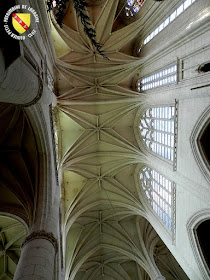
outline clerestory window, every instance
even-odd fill
[[[144,41],[144,45],[145,45],[150,41],[159,33],[165,28],[172,22],[183,12],[192,4],[197,0],[184,0],[182,4],[167,17],[161,24],[146,37]]]
[[[171,233],[174,229],[174,218],[175,214],[174,210],[175,192],[175,187],[174,183],[169,180],[162,175],[158,172],[148,167],[144,167],[140,173],[140,180],[141,186],[150,205],[153,210],[158,216],[169,230]]]
[[[155,88],[164,86],[170,84],[175,83],[177,80],[177,65],[173,65],[169,67],[162,70],[151,75],[138,80],[137,83],[137,89],[140,93],[141,92]]]
[[[146,0],[127,0],[127,2],[125,8],[125,12],[127,13],[125,13],[127,17],[134,16],[134,14],[138,13],[140,9]]]
[[[173,162],[174,158],[174,128],[175,110],[175,106],[168,106],[166,107],[154,107],[149,109],[145,112],[141,118],[139,126],[141,136],[143,141],[146,145],[148,149],[162,157]]]

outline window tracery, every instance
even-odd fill
[[[140,173],[140,180],[141,186],[150,205],[153,210],[158,216],[169,230],[172,233],[174,226],[174,220],[175,213],[174,209],[175,193],[175,188],[174,183],[169,180],[162,175],[158,172],[148,167],[144,167]]]
[[[126,15],[127,17],[134,16],[134,14],[138,13],[140,9],[146,0],[127,0],[126,6],[125,7]]]
[[[139,126],[140,132],[142,139],[146,145],[151,151],[168,160],[173,161],[174,159],[174,128],[175,110],[175,106],[168,106],[166,107],[155,107],[148,109],[143,115],[140,121],[140,125]]]

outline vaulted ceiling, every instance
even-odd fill
[[[0,139],[0,279],[6,280],[13,279],[13,278],[20,254],[20,247],[26,235],[26,225],[30,226],[33,220],[36,191],[37,185],[38,163],[37,157],[38,159],[37,149],[32,128],[25,113],[20,106],[15,106],[11,104],[0,103],[0,128],[1,132]],[[25,226],[15,218],[20,217],[25,223]]]
[[[29,226],[33,219],[33,213],[35,201],[35,196],[37,185],[38,163],[38,153],[32,128],[25,113],[21,107],[12,105],[13,104],[0,103],[0,127],[1,131],[0,142],[0,194],[1,192],[0,201],[0,211],[16,215],[23,219]]]
[[[140,18],[126,26],[122,16],[124,12],[121,1],[115,0],[89,1],[88,13],[92,21],[92,26],[96,31],[96,41],[102,45],[101,50],[106,58],[100,55],[84,32],[80,19],[76,16],[71,0],[66,11],[62,30],[52,17],[52,33],[56,51],[58,58],[56,62],[58,95],[57,106],[57,128],[59,137],[60,173],[62,173],[62,206],[64,230],[66,237],[66,280],[80,279],[84,280],[97,279],[118,280],[145,279],[156,278],[160,273],[156,265],[153,254],[157,243],[160,239],[145,218],[145,210],[141,200],[141,193],[136,185],[134,176],[137,165],[143,165],[145,161],[145,152],[139,148],[133,130],[135,117],[138,109],[146,104],[146,97],[136,92],[134,76],[141,66],[141,59],[134,55],[135,39],[142,28]]]
[[[142,61],[135,52],[136,39],[143,27],[141,18],[129,21],[124,18],[123,1],[113,0],[88,0],[89,6],[87,11],[92,21],[92,26],[96,31],[96,41],[101,44],[104,57],[100,55],[85,34],[80,19],[76,16],[71,0],[67,8],[62,30],[57,24],[53,16],[51,26],[53,39],[57,56],[56,63],[56,79],[57,101],[55,119],[57,124],[59,173],[62,178],[62,219],[64,242],[66,280],[89,280],[94,279],[115,280],[154,279],[162,273],[168,280],[179,279],[188,279],[147,220],[147,214],[143,204],[141,191],[135,180],[136,168],[143,166],[146,160],[145,149],[140,149],[134,134],[134,121],[139,108],[148,106],[147,97],[135,91],[135,75],[140,69]],[[20,217],[29,227],[33,221],[34,208],[36,202],[37,184],[39,173],[38,153],[33,130],[25,112],[21,107],[1,103],[0,108],[0,194],[0,279],[7,280],[12,279],[20,254],[20,246],[26,234],[26,228],[13,215]],[[150,3],[154,12],[158,4],[148,0],[144,7]],[[6,212],[7,217],[2,214]]]
[[[17,221],[17,220],[10,217],[2,216],[0,216],[0,279],[9,280],[13,279],[13,278],[15,271],[20,255],[20,247],[23,241],[26,236],[26,231],[24,225]]]

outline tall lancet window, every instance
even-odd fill
[[[171,233],[174,228],[174,224],[175,218],[174,220],[175,213],[174,209],[175,193],[175,188],[174,183],[170,181],[158,172],[148,167],[144,167],[140,173],[140,180],[141,186],[152,209],[159,217]]]
[[[146,0],[127,0],[126,6],[125,7],[126,15],[127,17],[134,16],[134,14],[138,13],[140,9]]]
[[[156,107],[148,109],[143,115],[141,119],[139,127],[141,136],[146,145],[151,151],[168,160],[173,161],[174,159],[174,128],[175,110],[175,106],[168,106],[166,107]]]

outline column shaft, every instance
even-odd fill
[[[44,239],[34,239],[26,243],[22,249],[20,259],[15,273],[14,280],[53,280],[54,272],[54,267],[56,250],[51,241]]]

